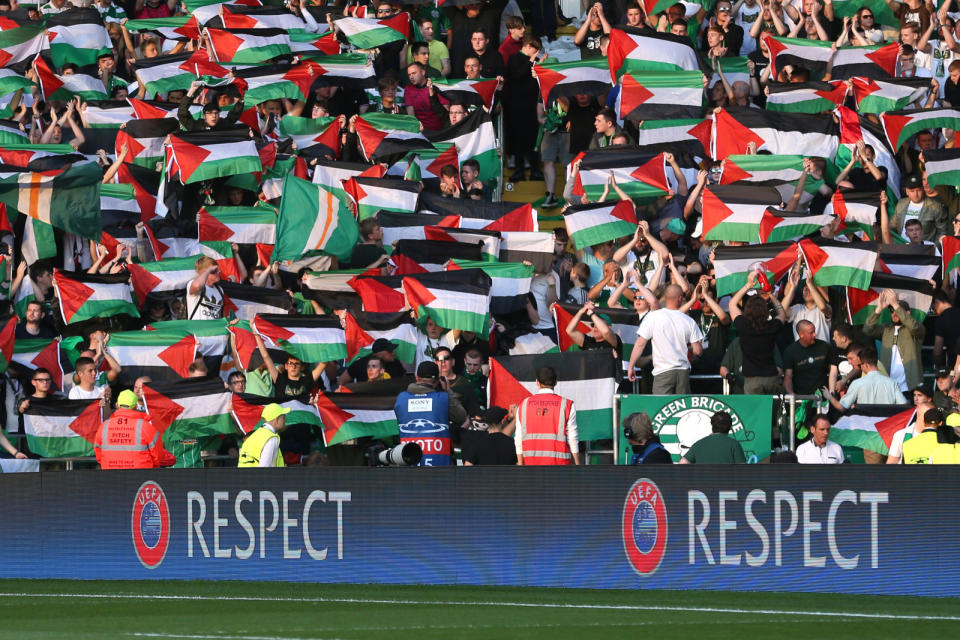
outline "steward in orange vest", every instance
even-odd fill
[[[541,367],[537,373],[538,392],[521,402],[517,414],[516,430],[514,435],[516,451],[519,465],[560,465],[579,464],[578,435],[576,420],[576,410],[572,401],[555,394],[553,390],[557,381],[556,372],[550,367]]]
[[[176,461],[175,457],[164,448],[160,435],[156,430],[147,414],[136,409],[138,398],[132,390],[125,390],[119,394],[117,401],[117,409],[108,420],[102,423],[96,434],[94,445],[97,460],[102,469],[139,469],[172,466]]]

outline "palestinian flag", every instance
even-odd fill
[[[19,123],[11,120],[6,120],[0,119],[0,145],[13,144],[29,144],[29,137],[27,133],[19,129]]]
[[[144,304],[148,295],[161,292],[174,292],[178,294],[183,293],[189,285],[198,275],[195,269],[195,263],[199,256],[192,256],[180,258],[170,258],[158,261],[127,265],[131,283],[138,302],[140,306]]]
[[[383,246],[392,246],[399,240],[405,239],[422,240],[428,239],[427,234],[427,227],[432,227],[438,229],[455,228],[459,226],[460,220],[459,216],[442,216],[434,214],[422,214],[400,213],[388,211],[381,211],[377,213],[376,218],[383,231]]]
[[[243,433],[247,435],[263,424],[262,411],[266,405],[274,402],[273,398],[258,396],[250,394],[233,394],[232,405],[232,416]],[[286,419],[288,424],[306,424],[322,429],[322,424],[316,406],[294,399],[279,403],[282,407],[290,410]]]
[[[32,399],[27,409],[23,414],[23,427],[30,451],[42,457],[77,457],[94,455],[93,443],[102,420],[100,400],[75,400],[53,399],[42,401]]]
[[[873,192],[842,192],[838,190],[833,195],[830,203],[824,208],[824,213],[832,215],[839,219],[837,233],[861,233],[870,239],[874,239],[874,226],[877,222],[880,205],[879,193]]]
[[[667,119],[649,120],[644,120],[637,131],[637,146],[646,153],[654,153],[658,151],[683,152],[697,156],[708,156],[712,134],[713,120],[709,118],[705,119],[694,118],[671,120]]]
[[[650,155],[629,147],[607,147],[583,152],[578,156],[580,167],[573,189],[575,195],[586,195],[591,202],[598,200],[611,173],[619,186],[631,199],[652,199],[665,195],[669,189],[663,154]]]
[[[723,163],[719,184],[724,185],[742,181],[747,182],[786,181],[793,182],[799,179],[803,172],[803,155],[780,155],[764,154],[762,155],[732,155],[727,157]]]
[[[340,154],[340,124],[338,118],[316,118],[318,119],[287,115],[280,120],[279,129],[280,136],[291,138],[296,145],[297,155],[311,157],[333,156],[337,158]]]
[[[48,144],[44,145],[16,144],[5,144],[0,147],[0,164],[20,169],[25,171],[38,172],[60,171],[75,163],[82,163],[86,161],[86,157],[76,152],[70,144]]]
[[[223,28],[227,30],[246,29],[266,29],[303,30],[306,26],[305,21],[282,6],[247,6],[243,4],[231,4],[227,3],[220,6],[220,17]]]
[[[344,187],[344,183],[355,177],[371,177],[380,178],[386,174],[386,170],[382,165],[335,161],[318,160],[314,166],[313,183],[331,192],[340,203],[340,211],[351,212],[350,199]]]
[[[612,28],[607,53],[611,78],[615,81],[623,72],[648,71],[700,71],[700,64],[697,54],[689,38],[682,37],[667,33],[656,32],[650,29],[639,29],[632,27]]]
[[[417,210],[417,204],[420,194],[421,186],[418,182],[385,178],[370,178],[356,177],[344,182],[344,187],[355,208],[357,220],[361,221],[374,215],[381,210],[400,212],[413,212]]]
[[[487,322],[490,300],[491,278],[479,270],[453,271],[412,275],[403,277],[402,286],[410,308],[414,310],[419,319],[428,315],[437,325],[447,329],[458,329],[486,335],[489,328]]]
[[[334,28],[344,35],[347,41],[358,49],[364,50],[377,48],[394,42],[408,40],[410,36],[410,25],[409,16],[406,12],[402,12],[385,19],[365,18],[353,18],[347,17],[335,20],[333,24]]]
[[[99,55],[111,54],[113,46],[99,11],[94,7],[89,8],[74,8],[63,12],[46,15],[44,19],[48,34],[50,59],[58,69],[68,63],[72,63],[78,66],[96,65]]]
[[[713,75],[707,74],[710,78],[707,88],[712,89],[718,82],[722,82],[720,76],[720,71],[722,71],[728,83],[731,87],[737,82],[742,82],[749,85],[751,76],[750,72],[747,65],[748,58],[744,56],[732,57],[717,58],[710,61],[713,68]]]
[[[458,177],[460,173],[460,163],[456,147],[449,143],[441,143],[433,149],[422,149],[410,152],[405,158],[407,167],[403,175],[404,179],[416,181],[427,181],[438,190],[442,171],[445,166],[452,166],[456,171]]]
[[[66,272],[54,269],[53,283],[57,291],[62,317],[67,325],[95,318],[124,314],[134,317],[139,317],[138,310],[132,299],[127,275],[97,275],[74,272]]]
[[[901,244],[878,245],[877,271],[882,273],[898,275],[925,280],[933,279],[942,264],[942,258],[937,254],[935,245],[916,245],[905,243]]]
[[[828,82],[813,81],[798,83],[780,83],[772,82],[767,85],[769,90],[765,107],[768,111],[795,113],[816,114],[831,111],[844,102],[847,92],[847,86],[843,80]]]
[[[60,338],[48,339],[42,338],[15,339],[10,365],[21,376],[21,380],[27,381],[38,367],[47,369],[51,374],[56,389],[63,389],[63,372],[60,360]]]
[[[101,221],[99,189],[102,176],[100,168],[94,163],[75,165],[58,173],[44,173],[26,172],[0,175],[0,202],[30,217],[82,237],[99,241],[101,236]]]
[[[613,400],[622,365],[605,350],[588,350],[579,352],[551,353],[491,358],[488,385],[488,406],[509,407],[536,393],[536,372],[540,367],[549,366],[556,371],[558,379],[556,393],[573,401],[577,412],[578,435],[581,442],[610,438],[613,416]]]
[[[362,437],[389,438],[400,434],[394,407],[395,397],[391,395],[350,393],[326,393],[320,392],[316,399],[316,406],[323,424],[323,434],[325,446],[329,447],[350,440]]]
[[[876,246],[873,242],[850,243],[820,239],[815,240],[805,239],[799,242],[799,248],[810,271],[813,275],[813,282],[819,286],[829,286],[833,285],[846,286],[864,290],[868,288],[877,258]]]
[[[554,257],[553,249],[554,237],[552,233],[546,232],[503,232],[500,249],[499,260],[503,262],[530,262],[537,273],[547,273],[551,270]]]
[[[366,158],[372,162],[405,155],[412,150],[431,147],[430,142],[420,132],[422,126],[414,116],[376,113],[368,113],[358,117],[355,123],[361,148]]]
[[[178,458],[177,466],[184,466],[185,462],[179,453],[193,441],[204,437],[237,433],[230,413],[232,394],[224,388],[222,380],[216,378],[209,380],[167,383],[151,383],[143,385],[143,397],[146,410],[155,428],[161,433],[165,447]]]
[[[424,230],[424,239],[429,240],[441,241],[449,243],[461,243],[476,246],[480,249],[481,260],[492,261],[497,261],[501,242],[501,233],[494,231],[487,231],[471,229],[462,229],[433,226],[426,226]]]
[[[840,117],[840,142],[834,162],[837,167],[837,173],[848,163],[857,142],[862,140],[873,148],[876,154],[875,165],[887,169],[887,188],[893,197],[898,197],[900,192],[898,186],[901,181],[901,174],[893,151],[888,145],[882,128],[872,122],[865,116],[861,116],[851,109],[842,106],[836,111]]]
[[[394,313],[408,307],[403,287],[404,276],[369,276],[358,273],[347,282],[360,297],[363,311],[375,313]]]
[[[290,54],[290,40],[286,31],[279,29],[234,29],[229,31],[205,27],[204,32],[208,39],[211,57],[216,62],[226,64],[252,64],[265,62],[273,58]]]
[[[262,165],[255,143],[245,131],[226,131],[181,132],[170,136],[170,146],[168,153],[172,161],[171,175],[177,175],[182,184],[190,184],[216,178],[262,171]]]
[[[774,282],[785,276],[796,262],[798,254],[797,244],[793,242],[782,242],[759,245],[739,246],[716,246],[713,263],[715,269],[717,296],[722,297],[733,294],[746,284],[749,272],[763,266],[769,281]]]
[[[433,85],[446,100],[456,100],[468,105],[480,107],[492,108],[498,82],[495,78],[489,79],[482,78],[477,80],[433,79]]]
[[[472,260],[480,260],[482,256],[479,245],[439,240],[425,240],[403,239],[398,240],[391,255],[391,259],[397,268],[394,275],[404,275],[443,271],[446,263],[453,259]]]
[[[918,322],[923,323],[930,309],[934,293],[934,289],[927,280],[896,275],[873,272],[868,290],[846,287],[846,295],[848,314],[851,324],[862,325],[876,309],[876,301],[883,290],[892,289],[901,301],[907,302],[910,306],[910,313]],[[889,309],[885,309],[881,315],[880,322],[885,325],[892,322]]]
[[[360,234],[356,220],[350,213],[344,213],[334,195],[325,189],[289,174],[284,181],[279,214],[277,218],[276,237],[273,260],[297,260],[309,251],[321,251],[347,261]]]
[[[134,119],[127,122],[125,127],[117,131],[115,152],[119,155],[122,145],[127,144],[128,152],[125,160],[152,170],[164,160],[164,141],[168,135],[181,130],[180,123],[174,118],[160,118],[156,119]]]
[[[7,371],[9,364],[14,360],[15,345],[15,331],[18,318],[14,316],[9,318],[4,324],[2,329],[0,329],[0,372]],[[0,265],[5,269],[5,259]]]
[[[538,228],[537,213],[529,203],[501,202],[491,202],[469,199],[457,200],[443,197],[439,194],[424,192],[420,194],[419,212],[442,216],[444,221],[432,224],[445,227],[452,224],[452,218],[459,218],[459,228],[464,229],[475,229],[487,231],[508,232],[516,231],[531,232]]]
[[[941,239],[942,245],[942,249],[943,271],[944,277],[955,269],[960,268],[960,238],[952,236],[945,236]]]
[[[621,78],[621,87],[617,99],[617,113],[619,118],[624,120],[671,119],[698,118],[702,112],[704,96],[702,74],[697,71],[671,71],[669,72],[643,72],[625,73]]]
[[[896,432],[908,426],[913,420],[917,410],[914,406],[900,405],[857,405],[845,413],[831,428],[830,439],[843,446],[862,448],[885,455],[889,453],[889,447]]]
[[[935,149],[923,151],[923,168],[930,186],[960,186],[960,149]]]
[[[605,96],[611,88],[611,83],[608,63],[603,57],[565,62],[534,64],[532,69],[539,84],[541,94],[544,104],[550,104],[553,100],[563,97],[572,97],[578,94],[601,95]]]
[[[895,111],[908,108],[911,104],[923,99],[930,89],[930,78],[899,78],[895,80],[877,80],[856,77],[852,79],[855,100],[858,112],[862,114],[879,114],[889,111]]]
[[[314,55],[300,50],[299,54],[304,57],[308,56],[314,64],[312,68],[318,77],[321,86],[338,86],[354,88],[369,88],[376,85],[376,77],[372,63],[365,54],[347,53],[336,55]]]
[[[889,78],[894,76],[899,49],[897,42],[882,46],[878,45],[865,47],[843,47],[837,50],[834,58],[832,78],[836,80],[844,80],[857,76],[869,78]],[[826,42],[784,37],[767,37],[767,44],[770,54],[771,70],[773,77],[777,77],[780,69],[787,65],[800,66],[810,70],[812,77],[818,78],[823,75],[828,61],[834,54],[831,41]]]
[[[33,64],[41,92],[45,101],[56,100],[70,101],[74,96],[78,96],[85,100],[105,100],[109,97],[106,89],[101,79],[88,74],[78,73],[66,75],[59,75],[53,72],[41,57],[37,57]]]
[[[288,314],[290,307],[289,297],[285,292],[274,289],[221,281],[219,285],[225,297],[224,315],[234,314],[236,318],[243,320],[252,320],[256,314]]]
[[[160,380],[166,381],[189,377],[189,367],[196,358],[197,348],[197,340],[191,333],[165,330],[111,332],[107,350],[123,368],[125,376],[131,379],[145,375],[155,381]]]
[[[7,96],[19,90],[28,90],[34,86],[30,80],[19,74],[11,69],[0,68],[0,96]],[[3,33],[0,33],[1,38]]]
[[[198,238],[200,242],[219,241],[242,244],[274,244],[277,219],[277,213],[270,206],[235,207],[229,206],[212,206],[201,208],[198,214]]]
[[[774,187],[745,183],[739,183],[728,185],[710,185],[703,191],[702,208],[702,229],[704,238],[713,241],[729,241],[756,242],[760,233],[760,226],[767,208],[772,206],[777,208],[781,203],[781,195]]]
[[[127,100],[88,100],[81,112],[82,119],[86,126],[93,129],[117,129],[131,120],[137,118],[136,111]],[[166,117],[166,112],[160,117]]]
[[[525,309],[534,270],[533,266],[516,262],[482,261],[474,261],[455,259],[446,266],[449,271],[460,270],[480,269],[490,277],[492,284],[490,290],[490,313],[495,314],[504,314]]]
[[[214,320],[175,320],[156,322],[146,326],[144,330],[151,330],[191,334],[196,339],[197,347],[197,354],[205,356],[220,356],[227,352],[229,345],[228,339],[229,333],[227,329],[228,325],[226,319],[218,319]]]
[[[160,38],[182,42],[200,39],[199,26],[195,17],[187,15],[159,18],[150,18],[131,20],[126,21],[125,26],[129,31],[154,35]]]
[[[174,90],[188,90],[192,82],[198,80],[197,72],[200,68],[191,62],[193,54],[189,53],[183,53],[140,59],[132,66],[139,86],[144,87],[148,96],[164,95]]]
[[[312,57],[318,55],[331,56],[340,54],[341,50],[341,46],[333,29],[320,34],[316,34],[309,32],[303,32],[293,31],[289,32],[290,39],[291,53],[305,57]]]
[[[478,178],[485,183],[500,179],[500,161],[498,153],[499,146],[491,118],[484,110],[478,109],[456,124],[436,132],[430,132],[425,135],[436,149],[443,151],[451,146],[455,147],[457,156],[460,163],[474,158],[480,166]]]
[[[921,131],[941,128],[953,130],[960,129],[960,109],[946,107],[942,108],[894,111],[881,114],[880,118],[883,128],[891,147],[898,150],[911,138]]]
[[[598,311],[610,318],[610,325],[612,329],[620,338],[623,344],[623,354],[624,362],[629,362],[630,355],[637,338],[637,330],[639,326],[639,317],[633,309],[602,308]],[[580,309],[580,305],[563,303],[555,303],[550,307],[559,339],[559,347],[561,351],[580,350],[566,333],[566,327]],[[576,328],[588,336],[591,328],[586,322],[581,321]]]
[[[830,115],[814,115],[776,112],[731,106],[715,114],[716,125],[713,129],[713,158],[721,159],[733,154],[746,154],[748,142],[755,142],[758,150],[768,151],[772,154],[791,154],[832,158],[835,154],[839,143],[837,126]]]
[[[372,344],[378,339],[387,339],[397,347],[394,353],[397,360],[412,365],[415,361],[417,338],[417,329],[408,312],[402,311],[391,313],[352,313],[348,311],[343,315],[345,331],[347,352],[346,359],[348,363],[371,353]]]
[[[20,73],[25,73],[35,58],[43,51],[49,48],[49,41],[43,23],[31,23],[23,25],[5,17],[0,20],[0,66],[11,69]]]
[[[295,356],[305,363],[329,362],[345,358],[347,354],[344,331],[338,318],[323,316],[299,316],[271,314],[257,314],[251,322],[251,329],[261,336],[268,347],[273,346]]]
[[[292,101],[305,100],[309,97],[311,86],[318,76],[318,66],[311,62],[307,61],[294,65],[288,63],[256,66],[238,70],[235,74],[236,80],[245,82],[246,86],[243,96],[246,105],[256,105],[269,100],[286,98]]]
[[[626,236],[632,236],[637,229],[637,217],[633,203],[629,199],[616,202],[601,202],[569,206],[563,213],[567,232],[577,249],[582,249]]]
[[[834,220],[834,216],[829,214],[814,214],[803,212],[786,211],[770,207],[766,209],[761,220],[759,233],[760,243],[791,241],[815,233],[819,232],[823,226],[829,224]]]

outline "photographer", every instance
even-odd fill
[[[451,431],[460,429],[467,419],[467,414],[460,402],[449,391],[446,379],[440,377],[439,367],[433,362],[426,361],[419,364],[416,373],[416,381],[398,395],[394,408],[399,427],[401,443],[414,442],[423,450],[423,457],[419,466],[448,466],[452,464],[452,445]]]
[[[654,434],[651,419],[646,412],[638,412],[630,415],[623,421],[623,429],[624,435],[632,447],[633,453],[630,464],[634,465],[647,464],[674,464],[671,455],[662,445],[658,436]]]

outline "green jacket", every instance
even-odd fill
[[[921,348],[925,335],[925,327],[921,324],[909,313],[900,314],[902,323],[897,340],[897,345],[904,368],[908,390],[912,389],[923,383],[921,356]],[[872,312],[864,324],[863,332],[867,336],[881,341],[880,356],[881,363],[890,371],[892,355],[892,348],[894,344],[894,324],[879,325],[880,315]]]
[[[921,223],[923,232],[923,241],[937,242],[943,235],[952,235],[950,216],[942,203],[929,197],[925,197],[921,209],[917,215]],[[896,205],[893,217],[890,222],[891,231],[902,234],[907,214],[907,209],[910,203],[909,198],[904,197]]]

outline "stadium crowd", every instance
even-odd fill
[[[362,464],[377,440],[418,442],[427,464],[472,464],[579,460],[578,440],[608,440],[614,391],[650,394],[730,393],[800,397],[800,462],[840,462],[861,449],[865,462],[955,462],[960,418],[960,310],[955,304],[960,248],[960,109],[960,49],[955,2],[719,0],[696,3],[581,2],[572,44],[557,41],[557,26],[571,23],[553,2],[360,3],[55,0],[38,6],[0,0],[0,203],[0,247],[9,320],[0,334],[7,411],[1,456],[63,458],[103,453],[101,422],[113,412],[170,451],[150,456],[158,465],[201,466],[205,455],[240,456],[241,465]],[[524,453],[531,436],[526,409],[562,397],[555,452]],[[744,461],[727,419],[713,420],[714,435],[683,454],[683,462]],[[627,418],[634,462],[670,461],[643,415]],[[501,193],[543,180],[533,203],[500,201]],[[422,399],[440,398],[426,422],[410,414]],[[775,447],[788,437],[773,424]]]

